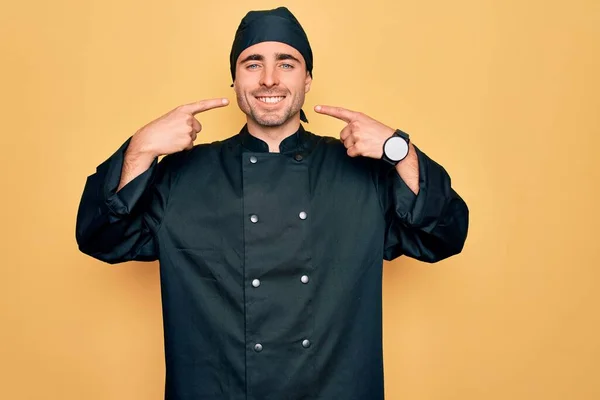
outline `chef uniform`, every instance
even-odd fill
[[[106,263],[159,260],[164,329],[166,373],[165,399],[176,400],[376,400],[384,398],[382,335],[382,263],[403,255],[427,262],[436,262],[461,252],[467,234],[468,212],[466,204],[452,188],[449,174],[417,147],[420,189],[417,196],[409,189],[393,167],[383,161],[364,157],[349,157],[341,140],[311,133],[302,126],[280,143],[280,153],[270,153],[267,143],[250,134],[246,125],[232,137],[166,156],[117,192],[126,150],[131,137],[87,179],[77,217],[76,237],[81,251]],[[286,8],[249,13],[240,26],[232,55],[263,40],[279,40],[294,46],[307,58],[307,42],[298,23]]]

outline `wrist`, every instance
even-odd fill
[[[152,160],[161,155],[153,149],[149,144],[142,140],[138,132],[132,136],[129,145],[126,150],[125,156],[133,160]]]

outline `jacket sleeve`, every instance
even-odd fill
[[[87,178],[77,213],[76,224],[76,240],[81,251],[94,258],[113,264],[131,260],[144,261],[155,261],[158,256],[154,235],[160,226],[169,194],[170,184],[170,169],[171,159],[168,155],[160,163],[156,158],[149,169],[138,176],[117,192],[124,160],[125,152],[131,139],[130,137],[113,155],[97,167],[96,172]]]
[[[386,168],[380,175],[379,185],[382,196],[382,205],[385,213],[386,227],[384,249],[384,260],[392,260],[404,254],[421,261],[433,263],[462,252],[467,235],[469,218],[469,210],[462,198],[452,189],[450,177],[443,167],[435,162],[415,146],[417,152],[419,167],[419,192],[416,196],[405,183],[394,168]]]

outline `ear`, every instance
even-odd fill
[[[311,74],[307,71],[305,82],[305,93],[308,93],[310,90],[312,82],[312,78]]]

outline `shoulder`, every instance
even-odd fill
[[[179,160],[188,162],[202,160],[212,155],[216,155],[227,149],[232,149],[239,141],[237,135],[234,135],[225,139],[217,140],[210,142],[194,144],[193,148],[166,156],[165,159],[168,157]]]
[[[314,148],[319,148],[323,150],[330,151],[338,151],[345,150],[344,146],[340,139],[336,137],[332,136],[324,135],[317,134],[310,131],[305,131],[307,143],[308,142],[313,145]]]
[[[342,157],[346,161],[350,163],[357,163],[359,164],[370,163],[372,159],[368,159],[364,157],[351,157],[347,155],[347,149],[342,141],[337,137],[322,135],[318,135],[311,132],[306,133],[312,138],[309,140],[314,140],[316,149],[329,155],[338,155]]]
[[[210,163],[214,161],[224,148],[230,147],[233,143],[234,136],[230,138],[206,143],[200,143],[193,146],[193,148],[164,156],[160,162],[165,170],[167,170],[171,173],[179,174],[180,173],[191,168],[195,168],[202,164]]]
[[[349,156],[347,152],[348,150],[340,139],[332,136],[318,135],[311,132],[307,132],[316,142],[315,151],[317,154],[317,158],[321,158],[326,163],[331,163],[347,170],[354,170],[363,173],[378,175],[387,175],[389,171],[389,165],[381,160],[362,156],[354,157]]]

